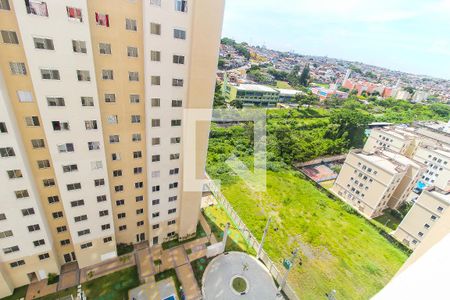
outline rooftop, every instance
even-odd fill
[[[278,93],[278,91],[274,89],[263,85],[251,84],[242,84],[238,86],[235,87],[239,90],[246,91],[254,91],[267,92]]]
[[[276,91],[277,89],[280,93],[280,95],[287,96],[294,96],[298,94],[305,94],[302,91],[290,89],[283,89],[277,88]]]

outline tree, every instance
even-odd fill
[[[310,71],[309,64],[307,64],[304,68],[300,76],[299,80],[299,84],[306,87],[306,85],[307,87],[309,82],[310,76]]]
[[[300,105],[307,105],[308,110],[312,104],[313,105],[319,103],[319,98],[318,96],[313,94],[309,91],[307,94],[303,94],[303,93],[295,95],[295,102],[299,104]]]
[[[365,137],[365,130],[368,124],[372,121],[372,117],[368,114],[359,112],[359,111],[347,109],[341,109],[332,114],[330,118],[330,124],[331,124],[327,133],[327,138],[346,138],[348,143],[348,147],[362,147],[364,143]]]
[[[218,69],[223,70],[226,62],[227,61],[223,58],[219,58],[218,63]]]
[[[300,70],[300,66],[299,65],[295,65],[297,66],[294,66],[290,73],[287,75],[287,79],[290,85],[295,87],[296,86],[300,85],[299,77],[298,74]]]
[[[431,111],[440,116],[445,118],[449,118],[450,114],[450,106],[447,105],[442,103],[434,103],[429,106],[429,107]]]
[[[226,108],[226,102],[225,98],[222,93],[222,86],[220,83],[216,82],[214,97],[213,108]]]

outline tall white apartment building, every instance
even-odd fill
[[[2,166],[0,183],[4,196],[0,204],[0,297],[11,294],[14,288],[47,277],[48,273],[57,273],[63,264],[76,262],[80,268],[96,264],[116,256],[116,243],[147,243],[151,246],[176,238],[183,239],[195,235],[199,215],[201,192],[183,190],[184,162],[183,143],[194,143],[197,149],[195,164],[198,170],[204,170],[209,128],[209,123],[196,127],[197,140],[184,140],[186,109],[211,109],[215,83],[215,78],[224,6],[224,0],[0,0],[0,161]]]

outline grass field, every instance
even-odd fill
[[[324,181],[319,184],[326,189],[331,189],[334,184],[335,180],[327,180],[329,181]]]
[[[311,183],[299,177],[298,173],[288,171],[278,172],[267,171],[267,192],[253,192],[241,181],[227,185],[222,185],[222,191],[237,212],[256,237],[260,238],[268,216],[272,214],[273,222],[264,247],[274,261],[278,263],[299,245],[301,249],[302,266],[295,265],[288,280],[302,299],[322,299],[326,293],[334,289],[337,291],[336,299],[368,299],[385,286],[407,258],[406,254],[383,238],[366,220],[349,212],[348,207],[344,203],[332,200],[315,188]]]
[[[292,85],[291,87],[287,81],[283,81],[277,80],[277,84],[276,87],[280,89],[282,89],[293,90]]]

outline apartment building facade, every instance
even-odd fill
[[[428,190],[424,190],[416,201],[413,207],[411,208],[394,233],[394,237],[413,250],[419,246],[427,237],[430,231],[439,223],[450,206],[450,192],[435,188]]]
[[[15,287],[46,278],[49,272],[57,273],[62,264],[76,261],[81,269],[116,256],[116,244],[148,242],[150,246],[175,238],[186,238],[195,233],[199,215],[201,188],[196,192],[183,190],[183,154],[185,109],[210,109],[212,102],[224,5],[224,1],[146,0],[83,1],[67,0],[0,0],[0,82],[2,107],[0,111],[1,160],[4,172],[0,177],[2,188],[7,189],[7,200],[0,203],[0,265],[0,297],[10,294]],[[198,149],[196,164],[199,170],[204,170],[209,127],[209,122],[196,129],[199,133],[194,142]]]

